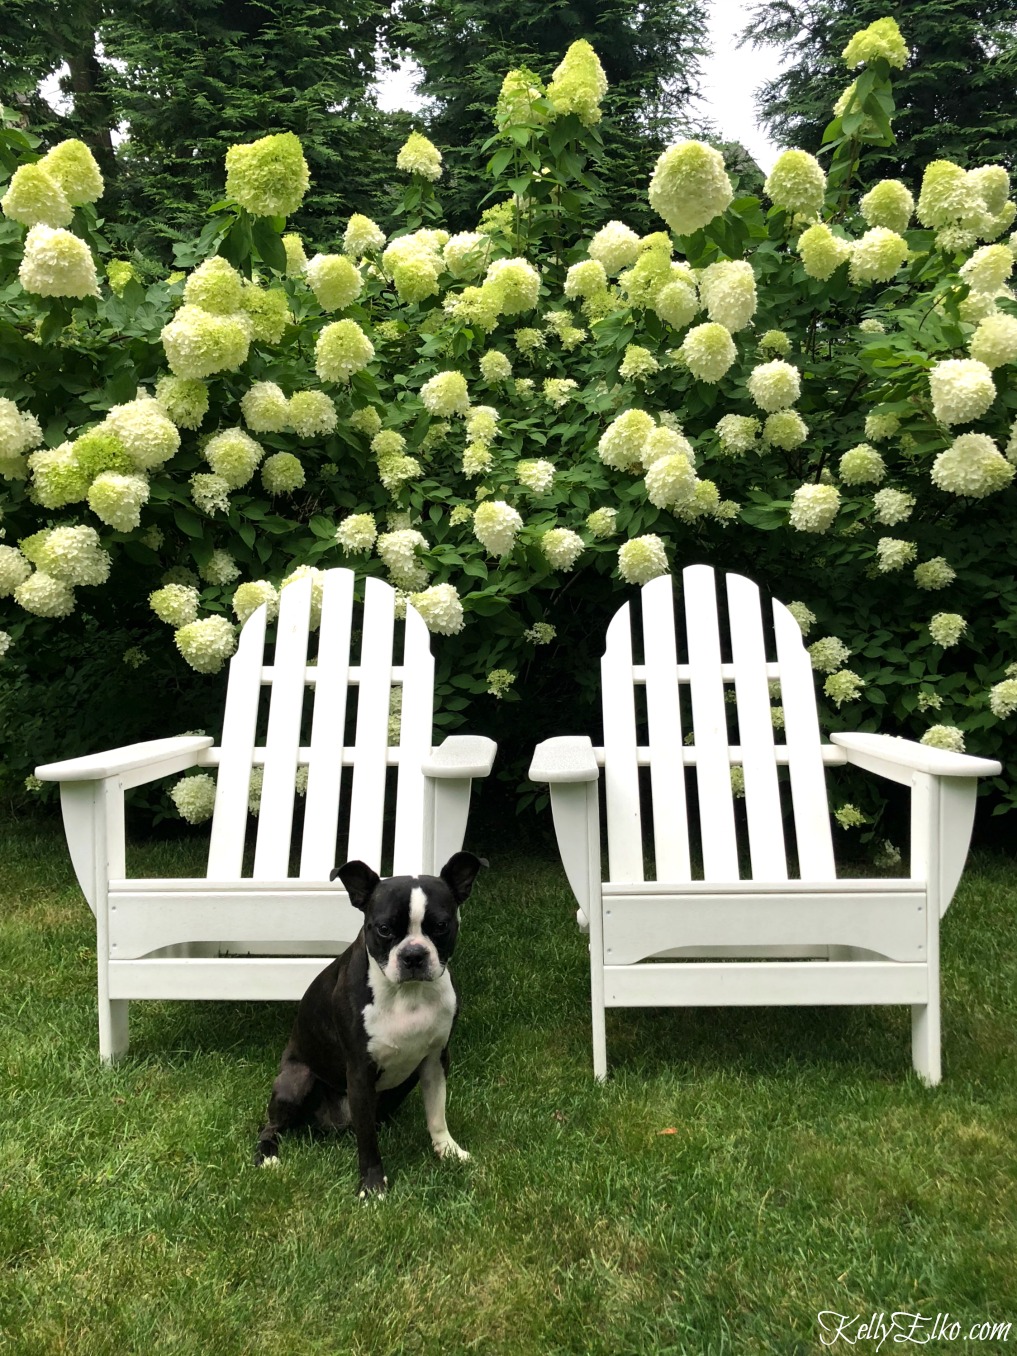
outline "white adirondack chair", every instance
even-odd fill
[[[928,1085],[940,1081],[939,922],[960,880],[973,826],[977,777],[999,774],[1000,764],[878,734],[834,734],[830,744],[821,743],[811,662],[795,619],[780,601],[763,610],[757,585],[734,573],[726,576],[728,625],[719,616],[713,568],[697,564],[683,570],[684,617],[674,608],[672,579],[665,575],[642,587],[642,661],[635,658],[630,604],[619,609],[608,629],[602,668],[604,747],[595,749],[589,738],[557,737],[537,746],[530,770],[532,780],[549,783],[555,828],[564,866],[590,940],[594,1072],[599,1079],[607,1073],[605,1010],[609,1007],[851,1004],[910,1004],[913,1066]],[[840,879],[835,871],[824,767],[848,762],[911,788],[911,859],[908,879]],[[740,763],[744,774],[749,879],[742,879],[730,770]],[[790,868],[777,767],[787,766],[798,873]],[[784,741],[776,742],[767,683],[779,680],[785,722]],[[609,870],[602,881],[598,782],[603,767]],[[693,879],[689,821],[699,822],[703,879]],[[685,770],[694,770],[697,812],[690,815]],[[651,857],[655,878],[647,879],[643,860]],[[643,807],[651,805],[645,837]]]
[[[354,940],[364,920],[329,874],[334,865],[360,858],[385,874],[434,873],[463,843],[473,778],[488,775],[497,746],[486,737],[452,736],[432,749],[433,663],[426,626],[411,606],[407,608],[401,659],[397,658],[393,588],[369,577],[363,608],[354,607],[354,573],[337,568],[326,572],[316,659],[308,661],[311,579],[294,582],[283,590],[273,659],[265,662],[266,607],[248,618],[231,662],[221,745],[198,735],[163,739],[39,767],[39,778],[60,783],[63,818],[74,870],[97,922],[100,1057],[109,1061],[128,1049],[128,1003],[135,999],[297,1000],[324,965]],[[124,791],[193,767],[219,769],[206,877],[190,879],[127,878],[125,862]],[[243,874],[251,766],[263,766],[264,778],[252,868]],[[300,763],[309,769],[301,841],[293,844],[295,776]],[[389,746],[390,690],[403,688],[399,745]],[[266,688],[267,725],[258,721]],[[354,656],[357,631],[362,633],[359,657]],[[309,743],[301,744],[301,732],[309,725]]]

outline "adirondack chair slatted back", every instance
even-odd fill
[[[324,576],[316,657],[310,658],[312,579],[297,580],[282,590],[273,659],[265,662],[266,608],[259,609],[245,624],[230,670],[222,739],[217,753],[219,768],[208,864],[208,879],[230,880],[242,877],[252,768],[263,766],[263,780],[251,875],[253,880],[285,880],[290,874],[298,766],[307,766],[307,785],[297,878],[324,881],[335,864],[358,858],[384,873],[420,871],[423,859],[424,787],[421,763],[431,748],[434,668],[426,625],[409,606],[404,625],[396,626],[393,589],[378,579],[367,578],[363,607],[355,605],[353,572],[333,569]],[[402,688],[399,746],[389,746],[390,701],[393,688]],[[263,743],[258,743],[265,689],[268,719]],[[391,842],[385,827],[395,797]],[[403,654],[397,664],[400,631]],[[359,660],[353,653],[360,635]]]
[[[772,602],[772,630],[756,585],[736,574],[726,575],[726,598],[718,600],[714,569],[697,565],[683,570],[681,607],[676,608],[672,579],[664,575],[641,590],[642,663],[635,660],[632,606],[625,604],[610,623],[602,666],[605,796],[610,881],[639,883],[644,877],[641,789],[651,805],[656,880],[677,882],[691,880],[698,849],[705,881],[739,880],[739,821],[731,785],[731,765],[740,762],[744,770],[747,847],[753,880],[787,881],[790,844],[786,841],[779,764],[787,764],[799,877],[814,882],[836,879],[812,667],[798,624],[781,602]],[[769,684],[778,679],[784,713],[784,741],[775,739]],[[641,727],[647,731],[645,744],[638,742]]]

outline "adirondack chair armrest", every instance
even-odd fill
[[[139,785],[183,769],[198,761],[198,755],[215,743],[211,736],[184,735],[143,742],[92,755],[88,755],[40,766],[34,772],[41,781],[70,782],[96,781],[131,773],[130,785]],[[140,771],[146,775],[137,776]]]
[[[554,784],[580,783],[598,781],[600,772],[592,742],[588,736],[560,736],[545,740],[535,748],[528,775],[532,781]]]
[[[424,776],[439,779],[485,777],[490,773],[497,750],[496,742],[484,736],[474,736],[450,735],[423,761],[421,768]]]
[[[903,738],[873,733],[836,733],[831,735],[831,742],[846,752],[849,761],[900,781],[899,769],[930,774],[935,776],[973,778],[999,775],[1003,769],[997,761],[931,747]],[[889,765],[884,771],[878,767],[879,763]]]

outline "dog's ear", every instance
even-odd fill
[[[462,851],[453,855],[440,871],[440,877],[448,886],[457,904],[461,904],[469,897],[476,877],[482,867],[488,867],[487,859],[479,858],[468,852]]]
[[[330,880],[339,877],[346,889],[351,904],[362,911],[366,909],[367,902],[380,879],[377,873],[360,860],[354,860],[332,870]]]

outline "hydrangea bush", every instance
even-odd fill
[[[695,560],[744,571],[794,605],[820,680],[827,728],[885,729],[1010,762],[1017,713],[1017,588],[1013,568],[1017,448],[1017,303],[1011,290],[1017,239],[1006,171],[936,162],[927,168],[917,204],[902,183],[887,179],[860,197],[853,180],[862,156],[893,143],[891,71],[909,58],[898,26],[888,18],[855,35],[843,54],[853,80],[838,102],[820,158],[792,149],[777,159],[761,198],[741,195],[714,147],[679,142],[646,167],[648,197],[661,229],[643,238],[611,215],[597,127],[606,80],[590,44],[574,43],[546,86],[527,69],[507,74],[488,147],[492,204],[472,231],[451,235],[440,226],[441,151],[415,132],[398,157],[407,188],[397,222],[337,221],[333,240],[304,241],[288,220],[312,188],[297,138],[268,135],[227,155],[227,194],[167,279],[142,287],[128,261],[111,258],[101,230],[101,178],[86,148],[70,141],[39,160],[8,131],[0,242],[0,474],[4,482],[0,588],[6,671],[82,617],[131,616],[133,657],[221,674],[243,620],[295,578],[341,563],[390,580],[438,636],[440,722],[516,733],[520,761],[537,735],[591,727],[604,622],[628,591]],[[184,797],[189,814],[208,797],[197,782]],[[999,780],[999,810],[1017,804],[1017,792]]]

